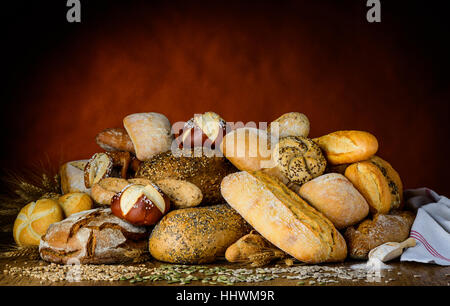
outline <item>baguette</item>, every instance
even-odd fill
[[[275,178],[259,171],[251,172],[240,172],[231,174],[224,178],[221,185],[222,194],[226,201],[244,217],[259,233],[276,246],[290,255],[301,261],[308,263],[333,262],[344,260],[347,252],[345,240],[329,220],[321,213],[309,205],[296,194]]]

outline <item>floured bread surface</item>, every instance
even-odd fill
[[[364,198],[347,178],[341,174],[335,173],[330,173],[318,177],[302,185],[299,190],[298,194],[311,205],[324,214],[339,229],[343,229],[360,221],[366,217],[369,211],[369,206],[367,202]]]
[[[149,112],[151,113],[138,113],[129,115],[123,119],[123,123],[125,128],[133,143],[137,158],[142,161],[147,160],[159,153],[168,151],[171,147],[173,137],[171,133],[171,126],[169,120],[162,114]]]
[[[69,162],[61,166],[60,170],[61,184],[62,193],[64,194],[72,192],[82,192],[86,193],[90,195],[91,193],[91,189],[86,187],[84,181],[84,168],[88,161],[89,160],[80,160],[76,161]]]
[[[235,209],[262,235],[273,244],[287,253],[301,261],[312,263],[340,261],[344,260],[346,256],[346,245],[344,239],[329,220],[319,212],[310,206],[297,195],[277,180],[261,172],[238,172],[227,176],[223,179],[221,187],[222,194],[226,201]]]
[[[126,253],[130,251],[146,251],[146,239],[148,236],[146,228],[132,225],[117,217],[112,214],[110,208],[107,209],[94,209],[74,214],[62,221],[51,225],[40,241],[39,251],[42,259],[52,262],[65,264],[72,260],[78,261],[83,264],[93,264],[116,263],[130,261],[134,258],[127,257]]]

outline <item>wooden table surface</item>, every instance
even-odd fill
[[[317,282],[313,285],[338,286],[450,286],[450,267],[444,267],[435,265],[396,261],[389,263],[390,268],[381,271],[381,277],[380,281],[367,281],[368,279],[349,280],[345,279],[339,279],[337,283],[318,284]],[[170,286],[180,286],[180,284],[168,284],[167,281],[129,283],[131,281],[88,281],[74,282],[64,281],[52,282],[46,281],[42,282],[36,278],[26,277],[20,277],[8,274],[3,270],[13,267],[30,267],[39,265],[44,266],[48,264],[40,260],[10,259],[0,259],[0,286],[19,286],[73,286],[71,285],[81,286],[85,285],[92,286],[125,286],[140,285],[153,286],[157,285]],[[299,280],[295,279],[287,279],[281,277],[273,280],[255,283],[236,283],[236,285],[243,286],[299,286]],[[327,266],[346,268],[355,264],[361,264],[361,262],[346,262],[339,264],[334,264],[320,265],[324,267]],[[243,267],[232,264],[222,262],[207,266],[218,266],[236,269]],[[150,261],[140,265],[145,265],[145,267],[156,267],[162,264],[156,261]],[[202,285],[206,285],[199,281],[194,281],[183,286]],[[306,278],[301,285],[307,286],[311,285]],[[270,265],[267,267],[272,267],[275,265]]]

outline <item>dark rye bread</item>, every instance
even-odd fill
[[[296,194],[275,178],[262,172],[241,172],[232,174],[223,179],[221,187],[222,194],[228,203],[235,209],[263,236],[277,247],[301,261],[312,263],[342,261],[346,256],[346,245],[342,236],[324,215],[309,205]]]
[[[204,148],[201,147],[190,150],[178,150],[174,152],[170,151],[158,154],[149,160],[141,163],[135,177],[140,178],[146,178],[154,182],[164,179],[170,178],[180,180],[185,180],[195,185],[202,191],[203,197],[201,204],[219,204],[224,202],[220,192],[220,184],[225,175],[238,171],[224,156],[213,156],[217,151],[209,151]]]
[[[42,259],[50,262],[66,264],[107,264],[129,262],[133,261],[142,254],[146,254],[148,232],[146,228],[132,225],[113,215],[110,209],[94,209],[74,214],[62,221],[51,225],[41,240],[39,248],[40,255]]]
[[[161,261],[180,264],[199,264],[212,262],[219,257],[224,256],[226,249],[244,235],[250,232],[251,228],[243,218],[234,210],[226,204],[211,206],[190,208],[175,210],[166,215],[155,227],[152,232],[149,241],[149,251],[154,258]]]

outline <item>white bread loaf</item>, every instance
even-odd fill
[[[223,180],[221,186],[221,192],[226,201],[249,223],[264,237],[276,246],[290,255],[303,262],[313,263],[343,261],[346,257],[347,251],[346,244],[343,238],[330,221],[321,213],[309,205],[296,194],[276,179],[260,171],[254,172],[239,172],[228,175]]]
[[[335,173],[330,173],[318,177],[302,185],[297,193],[310,204],[325,215],[339,229],[343,229],[360,221],[368,215],[369,210],[369,206],[364,198],[346,177],[341,174]]]

